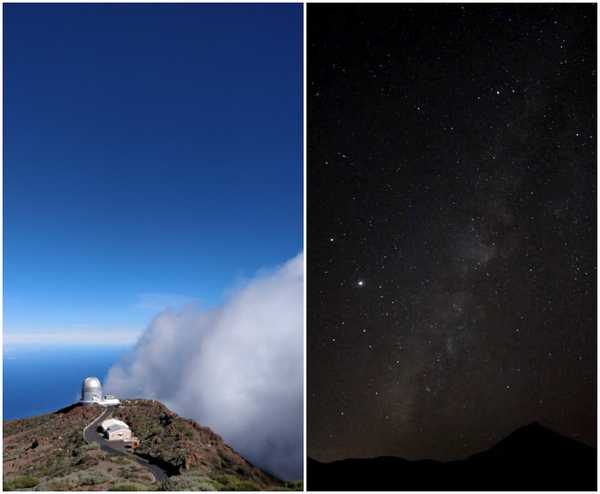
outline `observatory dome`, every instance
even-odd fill
[[[96,377],[88,377],[84,379],[82,384],[81,401],[85,403],[102,402],[102,386],[100,380]]]

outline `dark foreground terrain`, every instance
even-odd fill
[[[3,425],[3,490],[41,490],[45,491],[90,490],[99,491],[116,490],[298,490],[302,487],[300,482],[286,483],[252,465],[224,442],[220,436],[193,421],[178,416],[159,402],[150,400],[124,400],[122,405],[112,410],[112,415],[126,421],[141,442],[135,457],[129,453],[116,455],[104,450],[95,442],[87,443],[82,430],[103,412],[100,406],[72,406],[56,412],[25,419],[5,421]],[[145,460],[157,466],[165,475],[158,476],[142,464]]]
[[[393,457],[382,457],[366,459],[350,459],[327,463],[308,459],[307,486],[309,490],[413,490],[417,491],[458,490],[542,490],[546,491],[569,490],[596,490],[597,480],[596,476],[597,462],[596,449],[558,434],[538,424],[534,423],[517,430],[489,450],[459,461],[441,462],[428,460],[410,461]]]

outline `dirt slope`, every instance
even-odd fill
[[[285,483],[252,465],[225,443],[219,435],[193,421],[178,416],[159,402],[150,400],[125,400],[113,415],[126,421],[142,443],[137,453],[157,463],[170,473],[170,478],[159,485],[146,470],[130,458],[106,455],[95,444],[89,445],[83,441],[82,429],[102,412],[99,406],[72,406],[57,412],[20,420],[5,421],[3,425],[4,437],[3,475],[4,490],[244,490],[285,490],[302,488],[300,483]]]

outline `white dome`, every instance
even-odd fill
[[[97,389],[102,387],[100,381],[97,377],[87,377],[83,382],[83,388],[86,389]]]
[[[82,383],[81,402],[86,403],[102,402],[102,387],[101,383],[99,379],[95,377],[86,377]]]

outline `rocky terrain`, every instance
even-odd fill
[[[110,455],[101,450],[97,444],[87,444],[83,438],[82,429],[102,412],[99,406],[74,406],[52,413],[26,419],[5,421],[3,427],[4,436],[3,481],[4,490],[94,490],[98,491],[115,490],[301,490],[301,482],[284,482],[252,465],[225,443],[219,435],[193,421],[178,416],[159,402],[148,400],[125,400],[113,415],[127,422],[141,443],[136,453],[163,468],[169,475],[168,480],[158,483],[150,473],[130,456]]]

